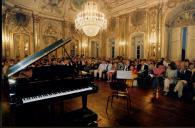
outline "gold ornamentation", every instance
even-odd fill
[[[35,23],[39,23],[41,18],[41,17],[37,15],[33,15],[33,19]]]
[[[139,26],[143,24],[145,19],[146,14],[145,10],[138,10],[137,8],[137,10],[133,12],[131,18],[131,22],[133,26]]]
[[[176,16],[172,22],[171,21],[170,26],[178,27],[181,26],[195,25],[195,11],[185,11]]]
[[[44,33],[44,35],[51,36],[56,36],[57,34],[55,27],[50,23],[48,23],[47,28]]]

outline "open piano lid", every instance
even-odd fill
[[[65,44],[66,44],[71,41],[71,38],[65,38],[61,39],[52,44],[45,48],[26,58],[22,60],[8,69],[8,71],[7,76],[9,77],[20,71],[33,63],[47,55],[57,49]]]

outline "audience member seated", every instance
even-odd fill
[[[107,80],[107,73],[110,69],[111,71],[112,64],[108,59],[106,62],[106,69],[102,71],[102,80]]]
[[[143,88],[149,87],[146,85],[149,85],[150,77],[148,75],[148,64],[146,63],[146,59],[143,59],[141,62],[141,69],[138,73],[138,75],[137,82],[139,87],[145,87]]]
[[[193,73],[191,79],[192,86],[193,94],[193,100],[195,100],[195,71],[193,72],[191,73]]]
[[[183,91],[184,86],[190,86],[191,82],[190,84],[191,80],[190,82],[192,72],[188,69],[185,67],[187,66],[184,61],[182,62],[181,62],[180,66],[180,70],[178,72],[178,78],[179,80],[176,85],[174,89],[174,92],[178,92],[178,97],[181,98]]]
[[[123,67],[125,68],[123,70],[125,71],[129,71],[130,69],[130,61],[129,60],[125,60],[125,65]]]
[[[153,76],[151,77],[153,77],[152,81],[152,85],[153,89],[156,89],[163,86],[163,80],[165,69],[162,63],[159,62],[155,65],[157,66],[153,68]]]
[[[124,66],[125,66],[123,62],[122,61],[121,59],[118,63],[117,68],[117,70],[124,70]]]
[[[107,66],[106,61],[103,60],[101,64],[99,66],[97,70],[94,70],[94,77],[97,78],[97,72],[99,75],[99,79],[103,78],[102,77],[102,72],[105,71]]]
[[[169,91],[170,84],[176,84],[177,80],[177,68],[175,62],[171,62],[168,66],[168,68],[167,68],[164,82],[164,88],[163,92],[164,90],[164,95],[168,95],[167,94]]]
[[[116,73],[117,67],[117,63],[115,62],[116,63],[112,63],[112,65],[111,69],[107,71],[107,76],[108,82],[111,82],[113,79],[113,77]]]

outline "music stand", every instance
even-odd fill
[[[127,71],[117,70],[116,76],[117,82],[111,83],[110,84],[110,88],[112,89],[112,93],[111,96],[108,96],[106,110],[106,112],[107,114],[108,104],[111,98],[111,106],[112,108],[113,99],[114,97],[119,98],[119,97],[124,98],[127,100],[127,110],[129,114],[129,102],[130,104],[130,108],[131,106],[131,101],[129,93],[127,88],[126,81],[127,80],[132,79],[131,71]]]

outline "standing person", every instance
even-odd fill
[[[175,62],[171,62],[168,66],[168,68],[167,68],[164,82],[164,88],[163,92],[164,90],[164,95],[168,95],[167,94],[169,91],[170,84],[173,84],[171,83],[176,84],[177,80],[177,68]]]

